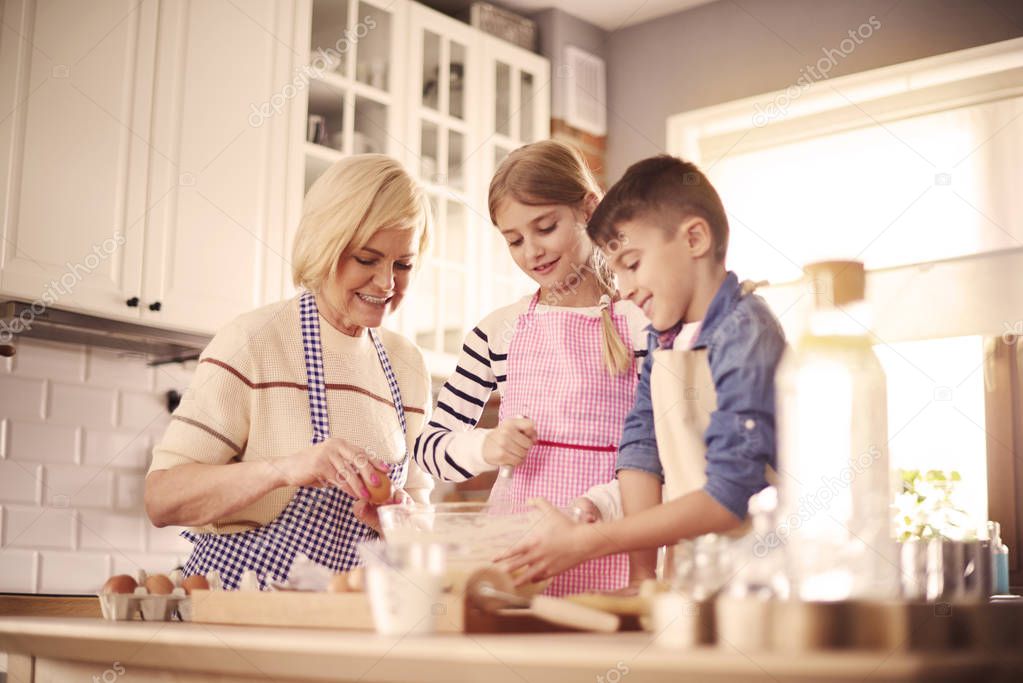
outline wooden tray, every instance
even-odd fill
[[[290,591],[216,591],[194,590],[191,595],[192,621],[203,623],[339,629],[373,631],[374,627],[368,596],[363,592],[325,593]],[[570,630],[533,617],[528,609],[507,609],[491,614],[469,605],[462,594],[448,593],[441,596],[438,609],[437,633],[510,633],[555,632]],[[639,628],[637,620],[625,618],[622,630],[635,630]]]

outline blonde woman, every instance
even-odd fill
[[[497,170],[489,189],[490,218],[502,235],[516,265],[537,284],[537,291],[488,315],[466,337],[456,371],[441,389],[434,417],[415,444],[414,459],[431,474],[447,480],[461,480],[501,466],[514,466],[510,503],[521,504],[541,496],[557,506],[590,505],[590,514],[611,515],[581,498],[589,489],[614,482],[617,445],[636,391],[638,366],[634,357],[645,355],[647,320],[633,303],[619,299],[609,266],[585,233],[585,225],[602,194],[579,150],[554,140],[524,146],[510,154]],[[620,554],[587,563],[554,578],[546,592],[554,595],[624,588],[629,580],[629,560]],[[493,430],[475,428],[493,389],[501,393],[500,424]]]
[[[377,524],[367,489],[390,477],[397,500],[427,501],[433,480],[407,456],[430,408],[429,377],[420,351],[406,339],[379,326],[401,302],[428,241],[432,223],[428,199],[399,163],[383,155],[359,155],[337,162],[313,184],[306,197],[293,251],[292,278],[302,292],[294,298],[245,313],[218,333],[202,354],[192,382],[154,453],[144,490],[147,513],[155,526],[182,525],[194,548],[183,570],[186,576],[218,569],[226,588],[236,587],[244,571],[254,569],[262,586],[286,578],[298,552],[332,570],[343,571],[358,563],[356,546]]]

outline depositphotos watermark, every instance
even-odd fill
[[[796,511],[791,513],[785,519],[780,520],[775,530],[762,536],[757,534],[753,548],[754,557],[763,558],[772,550],[786,543],[793,532],[799,529],[802,525],[827,508],[843,489],[847,489],[858,476],[867,470],[883,456],[882,451],[875,446],[871,446],[848,466],[842,468],[835,476],[822,478],[820,487],[815,491],[800,498]]]
[[[29,331],[35,319],[44,314],[47,309],[57,303],[61,297],[69,295],[87,276],[91,274],[126,242],[124,235],[117,232],[113,237],[108,238],[101,243],[93,246],[92,252],[84,256],[79,263],[65,262],[65,271],[59,278],[48,283],[40,297],[33,301],[31,305],[9,321],[5,319],[0,321],[0,343],[5,344],[10,343],[14,335]]]
[[[755,105],[755,112],[752,118],[753,125],[759,128],[784,116],[790,104],[797,99],[814,83],[829,78],[830,72],[838,65],[841,60],[847,57],[876,31],[880,29],[883,24],[872,14],[868,20],[855,29],[850,29],[847,37],[840,42],[838,48],[822,48],[823,56],[814,64],[809,64],[800,69],[800,75],[796,82],[774,98],[767,106]]]
[[[325,72],[334,70],[341,62],[342,56],[349,51],[372,30],[378,26],[373,15],[368,15],[351,29],[346,29],[333,46],[326,48],[318,48],[310,63],[297,69],[294,77],[266,101],[260,104],[250,104],[251,110],[248,120],[250,126],[258,128],[269,119],[282,113],[287,103],[308,87],[310,81],[321,78]]]

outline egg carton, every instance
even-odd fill
[[[104,619],[115,621],[132,620],[139,614],[144,621],[166,621],[171,620],[181,604],[190,601],[182,588],[175,588],[171,594],[150,594],[145,587],[137,587],[134,593],[108,593],[98,595]]]
[[[176,571],[169,575],[175,587],[170,594],[151,594],[145,586],[140,585],[131,593],[102,593],[98,594],[103,618],[112,621],[125,621],[132,620],[139,616],[146,621],[172,621],[175,617],[183,621],[191,621],[191,601],[181,586],[181,573]],[[206,575],[211,590],[222,590],[222,583],[218,572],[212,571]],[[140,571],[138,584],[145,583],[145,574]]]

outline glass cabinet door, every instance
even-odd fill
[[[469,106],[480,97],[467,92],[477,52],[475,33],[469,26],[412,3],[409,12],[411,70],[408,118],[408,167],[416,173],[430,196],[434,211],[435,232],[429,262],[413,285],[410,301],[416,312],[406,314],[403,330],[427,352],[445,355],[459,353],[465,332],[476,322],[478,300],[475,294],[477,240],[472,219],[478,212],[479,182],[469,170],[479,168],[473,157],[473,123]]]
[[[383,0],[313,0],[309,66],[295,78],[308,78],[308,113],[306,131],[306,190],[325,169],[343,156],[364,153],[384,153],[400,156],[396,86],[403,70],[399,39],[405,28],[404,5]]]
[[[483,174],[487,183],[510,152],[520,146],[549,137],[550,87],[549,62],[544,58],[490,36],[483,36],[484,109],[482,117],[485,140],[482,146]],[[486,216],[484,220],[487,229],[480,232],[485,236],[481,247],[489,268],[480,273],[479,289],[486,311],[511,302],[536,288],[535,283],[517,268],[511,258],[506,242]]]

